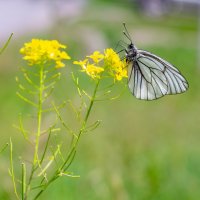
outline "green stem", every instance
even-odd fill
[[[84,120],[85,121],[84,126],[85,126],[87,121],[92,108],[92,106],[93,106],[96,95],[100,81],[99,79],[96,84],[96,86],[92,97],[91,100],[89,107]]]
[[[39,144],[41,132],[41,128],[42,112],[42,106],[43,98],[44,82],[43,78],[44,76],[44,68],[42,67],[40,67],[40,83],[39,87],[38,102],[38,113],[37,117],[38,125],[36,138],[35,145],[34,158],[33,163],[34,167],[38,161],[39,163],[38,152]]]
[[[26,186],[25,192],[26,191],[24,196],[24,200],[27,200],[28,196],[28,192],[30,191],[30,187],[31,181],[33,177],[35,170],[34,166],[32,165],[31,173],[29,177],[28,184]]]
[[[24,200],[26,187],[26,168],[24,163],[22,163],[22,200]]]
[[[96,95],[100,81],[100,79],[99,79],[96,84],[93,94],[91,98],[91,100],[84,119],[81,127],[77,137],[73,137],[77,139],[76,140],[73,145],[65,161],[62,165],[60,169],[56,171],[56,172],[52,178],[47,182],[43,189],[41,189],[35,197],[34,200],[36,200],[46,189],[52,182],[58,178],[60,173],[63,169],[66,170],[71,165],[72,161],[71,160],[69,164],[66,169],[65,167],[66,165],[72,156],[72,160],[74,157],[74,155],[76,151],[78,143],[82,134],[83,133],[85,128],[90,114],[96,97]]]
[[[41,133],[41,129],[42,113],[43,94],[44,88],[44,67],[42,66],[40,66],[39,77],[40,80],[38,98],[38,106],[37,123],[38,123],[37,128],[37,132],[35,142],[35,147],[33,160],[32,167],[29,178],[28,182],[26,186],[26,191],[24,199],[25,200],[28,198],[28,192],[30,191],[30,187],[32,179],[36,170],[38,166],[37,164],[39,163],[38,151],[40,138]]]

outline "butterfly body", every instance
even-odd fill
[[[166,95],[172,94],[176,94],[184,92],[188,89],[189,86],[188,83],[178,69],[168,62],[161,58],[147,51],[137,49],[133,43],[131,42],[125,51],[126,53],[126,61],[128,65],[128,85],[131,92],[136,98],[144,100],[152,100],[157,99]]]
[[[129,44],[126,50],[125,49],[126,55],[126,61],[128,62],[135,61],[137,54],[138,54],[137,49],[131,42],[130,46]]]

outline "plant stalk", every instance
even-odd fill
[[[59,170],[57,170],[53,177],[47,182],[43,189],[41,189],[35,197],[34,200],[38,199],[38,198],[46,189],[52,182],[58,178],[60,173],[63,169],[66,170],[69,168],[72,162],[70,159],[72,156],[72,160],[74,158],[78,143],[82,134],[83,133],[87,123],[89,117],[96,97],[96,95],[100,81],[100,79],[99,79],[96,84],[91,100],[85,116],[81,127],[77,137],[76,136],[76,140],[73,145],[72,148],[68,154],[68,155],[65,161],[62,165]],[[70,162],[66,169],[65,167],[66,165],[69,161],[70,160]]]

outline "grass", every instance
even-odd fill
[[[126,88],[122,97],[114,101],[96,104],[91,120],[102,119],[102,124],[93,134],[89,134],[82,138],[77,156],[70,170],[82,176],[78,179],[62,178],[51,186],[41,199],[54,199],[65,200],[83,199],[108,200],[112,199],[121,200],[169,200],[173,199],[190,200],[198,200],[200,196],[200,160],[199,156],[200,152],[199,144],[200,138],[199,117],[200,109],[199,104],[200,96],[199,75],[196,62],[197,53],[195,39],[197,28],[195,18],[183,18],[176,16],[158,20],[147,19],[140,15],[136,14],[129,8],[111,4],[104,9],[105,13],[115,13],[115,9],[120,10],[121,19],[114,20],[110,17],[107,23],[100,11],[94,8],[96,4],[86,10],[85,18],[80,18],[76,23],[68,24],[64,21],[61,27],[56,27],[56,32],[52,31],[42,34],[48,38],[56,38],[64,41],[68,39],[67,43],[70,48],[74,46],[72,50],[73,56],[82,58],[91,48],[90,44],[84,45],[85,34],[79,37],[80,28],[91,27],[100,32],[100,36],[104,38],[106,46],[114,46],[121,37],[121,22],[126,18],[128,26],[136,33],[144,33],[136,35],[136,40],[140,46],[161,56],[178,66],[190,83],[190,88],[187,93],[175,96],[167,96],[157,101],[145,102],[136,100]],[[16,86],[14,81],[17,65],[20,65],[18,49],[14,48],[12,52],[8,49],[1,59],[3,69],[0,72],[0,88],[1,92],[0,101],[0,109],[1,145],[8,141],[10,136],[14,137],[14,147],[17,151],[22,153],[27,146],[22,142],[22,137],[11,126],[13,122],[17,122],[17,113],[22,112],[26,115],[32,111],[15,96]],[[0,158],[2,163],[0,173],[3,181],[0,190],[0,199],[10,199],[12,191],[10,180],[6,174],[8,165],[7,152],[3,152]],[[55,95],[56,99],[62,100],[71,95],[75,99],[70,80],[64,76],[59,85],[60,89]],[[172,35],[173,43],[148,41],[146,38],[148,29],[155,30],[159,41],[159,32],[164,30]],[[86,78],[82,77],[85,87],[90,87],[90,83]],[[23,38],[18,41],[12,41],[16,46],[25,42]],[[96,43],[91,47],[98,49],[100,44]],[[70,72],[67,68],[67,72],[63,71],[66,76]],[[63,91],[67,91],[63,98]],[[9,53],[15,56],[10,58]],[[108,4],[104,3],[101,8]],[[67,34],[63,34],[65,29]],[[191,41],[187,44],[187,39]],[[91,42],[93,38],[91,34]]]

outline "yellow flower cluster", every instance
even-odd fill
[[[82,69],[83,73],[84,72],[94,79],[100,79],[103,72],[107,72],[111,77],[114,77],[114,79],[119,81],[123,79],[121,78],[127,77],[127,72],[126,63],[120,60],[119,56],[118,55],[114,50],[109,48],[104,51],[104,54],[102,54],[98,51],[92,52],[94,53],[89,56],[86,56],[86,59],[85,59],[81,61],[74,61],[74,64],[80,65]]]
[[[88,56],[85,57],[87,58],[82,61],[74,61],[73,63],[81,66],[82,70],[83,71],[87,74],[94,79],[99,78],[100,78],[100,74],[105,70],[103,68],[98,66],[98,63],[103,59],[103,55],[101,54],[97,51],[95,51],[92,55]],[[91,59],[93,63],[91,65]]]
[[[23,46],[20,50],[20,53],[24,55],[23,59],[28,61],[29,65],[43,65],[53,61],[55,62],[55,67],[58,68],[64,67],[66,65],[61,61],[63,60],[70,59],[70,57],[65,51],[61,51],[60,49],[64,49],[67,47],[66,46],[61,44],[56,40],[48,40],[32,39],[32,41],[24,44],[24,48]]]
[[[109,48],[110,49],[106,49],[104,53],[105,54],[104,63],[105,61],[105,66],[109,71],[109,73],[113,76],[115,80],[121,81],[123,77],[124,78],[127,77],[127,69],[125,60],[121,61],[118,55],[113,49]]]

